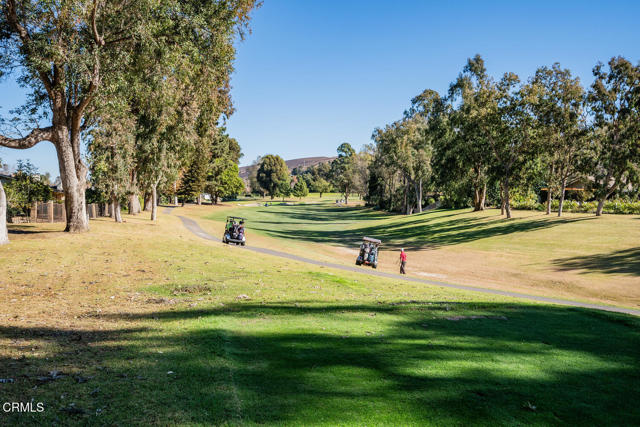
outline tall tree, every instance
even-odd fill
[[[497,108],[493,110],[489,120],[482,125],[483,131],[491,147],[495,162],[493,166],[495,175],[501,184],[505,212],[508,219],[512,217],[510,198],[512,189],[525,179],[525,173],[531,159],[529,155],[532,149],[535,138],[534,116],[532,111],[531,94],[526,88],[519,88],[519,77],[512,73],[506,73],[496,87]]]
[[[569,180],[575,180],[579,177],[580,167],[584,153],[585,143],[584,136],[586,127],[584,109],[585,94],[578,78],[573,78],[569,69],[561,69],[560,64],[556,63],[550,68],[542,67],[537,70],[530,83],[533,97],[532,103],[538,124],[541,147],[541,153],[544,157],[546,165],[547,187],[547,214],[550,214],[551,202],[554,189],[559,189],[559,201],[558,216],[562,215],[566,189]]]
[[[342,193],[345,199],[345,204],[348,204],[348,198],[353,189],[355,178],[355,165],[354,163],[355,151],[350,144],[345,142],[340,145],[337,149],[338,156],[331,164],[331,172],[334,186]]]
[[[614,57],[609,62],[607,71],[600,62],[592,69],[595,78],[588,95],[589,106],[594,117],[590,148],[591,173],[594,179],[594,192],[598,199],[597,216],[601,216],[605,201],[615,192],[628,185],[633,181],[637,181],[640,174],[640,66],[635,66],[622,57]]]
[[[450,179],[458,181],[462,178],[471,182],[473,189],[473,203],[474,211],[484,210],[489,176],[489,169],[492,162],[491,147],[487,138],[486,129],[492,113],[496,110],[496,88],[495,83],[488,74],[483,59],[479,54],[468,60],[462,72],[454,83],[449,87],[449,99],[453,102],[459,102],[459,106],[451,112],[449,119],[452,130],[450,137],[441,139],[437,151],[439,156],[438,161],[442,164]]]
[[[262,159],[259,167],[257,171],[257,180],[261,188],[262,188],[269,194],[272,199],[281,193],[285,186],[289,186],[289,171],[284,160],[280,156],[276,155],[266,154]]]
[[[109,112],[103,111],[101,120],[91,129],[88,150],[92,183],[93,188],[104,195],[105,199],[110,200],[112,216],[117,223],[122,222],[121,211],[121,201],[125,196],[129,187],[131,171],[133,170],[133,154],[135,140],[134,129],[134,121],[131,116],[119,110]]]
[[[85,193],[87,168],[81,157],[81,132],[92,124],[85,120],[87,111],[92,108],[92,101],[101,95],[101,89],[112,80],[127,64],[127,53],[133,39],[143,34],[142,27],[149,24],[150,1],[144,0],[103,2],[96,0],[50,2],[6,0],[2,2],[0,18],[0,47],[6,55],[0,66],[5,69],[21,69],[20,83],[32,91],[26,104],[20,111],[25,123],[23,136],[0,135],[0,145],[11,148],[27,149],[43,141],[51,141],[56,148],[64,191],[67,223],[65,231],[81,232],[89,229],[85,206]],[[50,125],[44,127],[28,125],[39,118],[50,121]]]

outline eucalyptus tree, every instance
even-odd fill
[[[369,167],[374,155],[374,146],[367,145],[359,152],[354,155],[353,189],[355,193],[357,193],[361,199],[364,199],[367,195],[369,187],[370,173]],[[315,184],[317,188],[324,191],[317,191],[320,192],[320,197],[326,190],[325,184],[328,184],[324,179],[318,178],[319,181]]]
[[[138,118],[138,143],[140,147],[137,165],[146,191],[152,194],[152,218],[156,218],[157,192],[158,185],[177,178],[181,170],[188,166],[188,161],[205,146],[210,146],[218,131],[217,126],[221,117],[229,116],[233,111],[229,92],[230,88],[229,81],[233,68],[232,63],[235,57],[234,41],[237,34],[242,37],[247,28],[249,13],[256,4],[255,0],[243,0],[225,1],[220,0],[209,2],[182,2],[158,31],[165,43],[159,46],[154,43],[142,46],[143,51],[152,53],[141,55],[145,61],[138,68],[134,76],[135,87],[141,89],[134,110]],[[226,146],[229,152],[235,151],[235,158],[240,157],[239,146]],[[206,168],[200,168],[200,178],[206,178]]]
[[[422,213],[423,186],[426,181],[431,178],[432,172],[433,148],[439,138],[443,137],[442,127],[443,123],[442,118],[446,111],[446,106],[445,102],[436,91],[428,89],[412,99],[412,106],[405,114],[405,125],[409,128],[407,145],[403,147],[408,153],[406,168],[408,179],[413,184],[415,192],[417,211]]]
[[[331,162],[331,174],[334,186],[339,192],[343,194],[345,200],[345,204],[348,204],[348,199],[353,190],[355,178],[355,157],[356,153],[352,146],[348,143],[344,141],[337,149],[338,157]]]
[[[132,165],[132,149],[134,145],[134,136],[129,132],[118,132],[119,126],[110,126],[108,127],[98,127],[92,131],[92,139],[88,146],[92,186],[110,200],[112,216],[116,222],[121,223],[121,201],[127,193]]]
[[[613,194],[634,181],[638,184],[640,172],[640,65],[635,66],[623,57],[614,57],[608,63],[608,70],[600,62],[592,69],[595,78],[588,95],[588,102],[593,118],[593,130],[589,146],[591,167],[590,171],[593,177],[595,194],[598,199],[597,216],[602,214],[605,201]]]
[[[492,161],[492,153],[491,146],[487,138],[487,131],[489,123],[497,108],[497,101],[496,84],[488,74],[483,60],[480,54],[468,59],[466,64],[454,83],[450,85],[448,98],[456,106],[450,112],[448,119],[451,133],[447,137],[440,139],[437,151],[438,155],[438,161],[450,179],[470,181],[473,189],[473,203],[474,211],[484,211],[489,177],[489,171]]]
[[[536,134],[535,119],[532,109],[531,86],[519,87],[520,80],[516,74],[506,72],[496,86],[496,107],[488,116],[489,120],[482,123],[481,127],[492,151],[494,160],[492,170],[496,178],[501,184],[504,210],[508,219],[512,218],[510,202],[511,190],[520,183],[526,179],[526,173],[533,159],[532,152],[534,151]]]
[[[585,93],[579,79],[572,77],[570,70],[561,68],[559,63],[554,63],[551,68],[542,67],[537,70],[530,83],[533,96],[532,105],[538,123],[541,153],[546,163],[547,189],[547,214],[550,214],[552,197],[554,189],[559,189],[559,201],[558,216],[562,215],[566,187],[570,180],[575,180],[580,177],[580,166],[584,157],[585,141],[586,118],[584,109]]]
[[[64,231],[79,232],[88,230],[85,201],[87,167],[81,158],[81,133],[92,125],[85,118],[95,99],[101,97],[103,92],[127,65],[132,41],[144,35],[144,26],[151,26],[150,13],[153,2],[146,0],[116,0],[107,2],[99,0],[65,0],[54,2],[6,0],[2,2],[0,13],[0,48],[3,52],[0,71],[20,69],[19,83],[32,90],[19,116],[24,121],[20,135],[4,133],[0,137],[0,146],[25,150],[43,141],[51,141],[56,149],[64,192],[67,223]]]

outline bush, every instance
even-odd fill
[[[435,200],[433,197],[429,197],[427,201],[427,205],[431,205],[435,204],[436,201]]]
[[[606,201],[604,205],[603,212],[609,214],[640,214],[640,201],[636,201],[620,199]],[[574,200],[564,200],[563,212],[582,213],[596,213],[598,202],[594,201],[580,203]],[[532,204],[530,200],[515,199],[511,205],[513,209],[526,210],[533,210],[544,211],[546,208],[545,204],[541,203]],[[557,212],[559,205],[559,200],[553,200],[551,206],[553,211]]]
[[[530,193],[525,195],[515,194],[511,197],[510,204],[513,209],[528,210],[538,210],[540,203],[538,203],[537,195]]]

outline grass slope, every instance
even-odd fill
[[[522,303],[513,300],[339,272],[270,257],[256,258],[237,248],[201,240],[186,231],[175,216],[162,216],[157,225],[129,216],[125,225],[102,220],[92,221],[92,233],[77,235],[60,234],[58,225],[23,225],[9,246],[0,248],[0,299],[6,302],[0,315],[0,378],[12,378],[14,383],[0,383],[0,401],[44,401],[46,412],[39,414],[0,414],[2,425],[80,424],[111,425],[153,424],[203,425],[220,424],[243,425],[389,425],[640,424],[638,381],[640,377],[640,321],[633,317],[579,309]]]
[[[384,245],[380,255],[380,269],[397,272],[396,258],[401,247],[409,251],[409,274],[427,276],[456,283],[637,308],[640,304],[640,216],[622,215],[606,215],[600,218],[586,214],[567,214],[562,218],[529,211],[516,211],[514,220],[507,221],[495,210],[474,213],[467,210],[437,210],[409,216],[391,215],[360,206],[344,207],[326,204],[255,206],[229,206],[225,209],[188,207],[187,213],[195,217],[212,219],[219,225],[227,214],[241,215],[248,219],[249,236],[257,234],[260,238],[254,244],[280,247],[285,250],[306,252],[320,258],[352,264],[361,238],[365,235],[381,239]]]

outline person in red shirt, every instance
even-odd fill
[[[400,274],[406,274],[405,268],[407,259],[407,256],[403,248],[401,249],[400,258]]]

